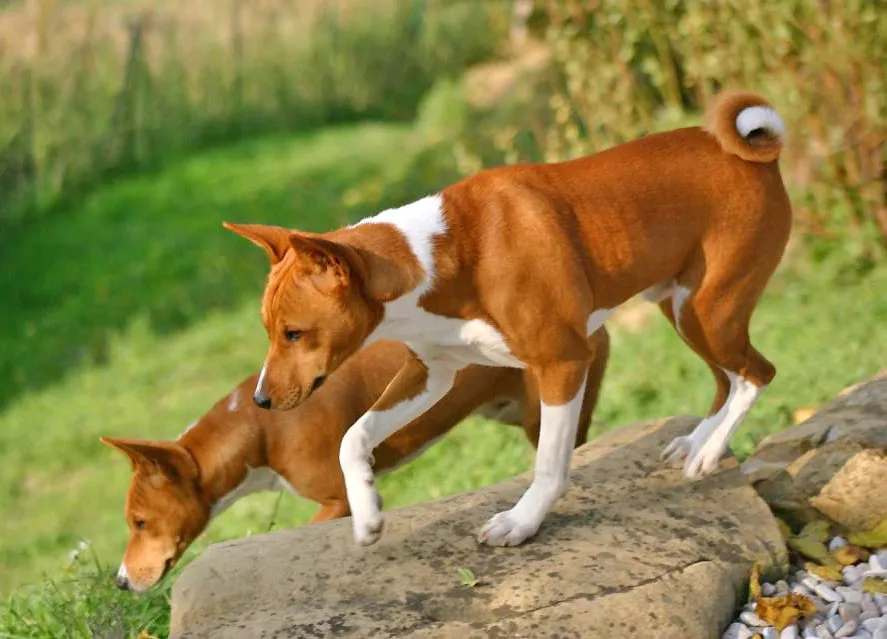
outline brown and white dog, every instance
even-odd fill
[[[265,249],[273,262],[261,309],[270,344],[254,397],[260,407],[287,409],[304,401],[325,378],[360,347],[381,338],[403,340],[413,353],[376,403],[345,435],[340,453],[357,543],[370,545],[380,537],[383,525],[369,460],[375,446],[433,405],[452,387],[457,371],[472,363],[530,369],[538,382],[541,399],[541,427],[533,482],[513,508],[496,515],[481,528],[479,541],[497,545],[518,545],[534,534],[569,482],[569,465],[588,368],[595,352],[589,338],[621,304],[638,294],[658,304],[683,340],[709,365],[718,388],[710,413],[689,436],[676,439],[662,453],[670,461],[685,459],[684,475],[695,478],[715,469],[736,427],[774,376],[776,370],[750,343],[748,328],[753,309],[782,256],[791,228],[791,206],[777,166],[785,131],[783,120],[761,96],[743,92],[724,93],[708,108],[706,125],[651,135],[590,156],[555,164],[514,165],[485,170],[424,199],[321,235],[262,225],[225,225]]]
[[[411,354],[400,342],[380,341],[357,353],[339,368],[321,390],[291,411],[269,411],[256,407],[251,400],[258,375],[248,376],[175,441],[151,441],[102,437],[101,441],[124,452],[132,462],[133,473],[126,497],[125,516],[131,535],[117,575],[117,586],[142,592],[156,584],[215,516],[248,493],[285,488],[322,505],[311,521],[316,522],[347,516],[349,511],[344,478],[338,464],[339,447],[346,430],[375,403]],[[453,387],[436,406],[376,447],[374,472],[382,472],[398,466],[415,457],[473,411],[522,427],[532,445],[537,445],[540,419],[537,387],[529,373],[512,368],[471,366],[459,372]],[[609,338],[602,328],[593,338],[599,350],[589,369],[581,422],[588,427],[608,358]],[[585,443],[587,428],[580,429],[575,444]]]

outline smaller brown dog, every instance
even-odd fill
[[[215,516],[248,493],[285,488],[322,505],[311,521],[318,522],[350,515],[343,473],[337,460],[344,432],[375,403],[411,354],[401,342],[380,341],[356,354],[340,367],[316,393],[292,411],[267,411],[256,406],[251,399],[258,375],[248,377],[175,441],[147,441],[102,437],[100,441],[124,452],[132,462],[133,473],[126,499],[125,512],[131,535],[115,581],[120,588],[143,592],[158,583]],[[474,411],[522,427],[534,448],[538,443],[540,420],[538,389],[530,373],[519,369],[471,366],[460,372],[452,390],[432,409],[386,440],[374,450],[375,473],[390,470],[416,456]],[[603,328],[594,336],[597,343],[596,357],[590,367],[581,420],[587,426],[593,413],[609,353],[609,337]],[[586,428],[579,429],[576,446],[586,441]]]

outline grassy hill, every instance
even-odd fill
[[[147,629],[161,637],[166,623],[164,593],[138,598],[112,591],[111,579],[127,536],[121,510],[130,467],[121,455],[99,444],[98,435],[174,438],[234,384],[261,364],[267,342],[257,313],[267,266],[263,253],[221,228],[221,221],[261,221],[319,230],[433,191],[451,178],[446,147],[432,148],[408,126],[368,124],[295,137],[259,139],[201,155],[160,170],[108,184],[63,214],[33,221],[0,237],[0,292],[0,511],[0,592],[15,594],[0,614],[0,636],[89,636],[97,628]],[[733,442],[737,452],[744,455],[758,438],[790,423],[794,409],[823,402],[843,387],[883,368],[887,337],[887,267],[855,264],[839,248],[817,254],[797,244],[764,298],[752,324],[752,341],[777,365],[778,375]],[[613,350],[594,433],[636,419],[705,411],[714,390],[708,372],[657,314],[615,324]],[[518,430],[470,419],[421,458],[384,479],[381,486],[387,508],[423,501],[493,482],[528,468],[532,457]],[[251,497],[224,514],[190,553],[215,540],[305,522],[314,508],[303,501],[271,494]],[[65,572],[70,552],[86,539],[96,560]],[[44,572],[59,583],[76,575],[76,584],[48,585]]]

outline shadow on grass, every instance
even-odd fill
[[[23,392],[32,392],[60,380],[69,371],[85,364],[102,364],[108,360],[110,338],[137,318],[147,318],[152,331],[163,336],[184,329],[214,310],[230,308],[251,297],[256,300],[256,319],[267,267],[263,253],[220,227],[222,221],[273,223],[317,231],[333,227],[385,207],[398,205],[443,185],[436,173],[425,178],[410,169],[421,147],[405,126],[366,124],[296,137],[255,140],[192,158],[161,171],[112,182],[88,196],[66,213],[34,221],[0,238],[0,409]],[[347,198],[352,207],[347,211],[343,202],[349,190],[366,183],[381,184],[373,197]]]

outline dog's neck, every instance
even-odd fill
[[[211,410],[181,435],[178,441],[194,458],[199,469],[199,485],[205,502],[210,508],[212,517],[219,514],[242,496],[268,487],[256,485],[255,469],[260,469],[267,466],[268,460],[261,409],[253,406],[247,382],[235,388],[232,394],[219,401]]]

